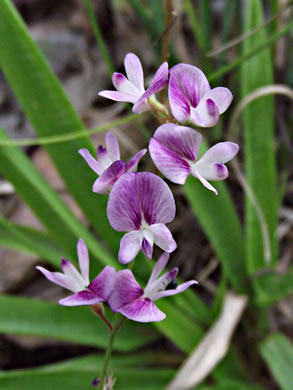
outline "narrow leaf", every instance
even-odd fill
[[[250,104],[244,111],[244,145],[245,175],[263,212],[268,227],[273,261],[277,261],[277,242],[276,238],[277,212],[276,167],[274,145],[274,114],[273,99],[270,95],[259,99]],[[241,88],[243,98],[255,89],[273,82],[271,53],[269,49],[264,49],[242,65],[241,70]],[[253,205],[246,198],[246,230],[247,238],[246,242],[247,268],[249,273],[253,273],[258,269],[265,266],[265,261],[259,220]],[[246,4],[244,34],[263,23],[262,3],[258,0],[248,0]],[[260,44],[266,42],[266,32],[262,30],[254,35],[247,38],[243,44],[243,53],[247,54]],[[256,279],[255,286],[260,285]]]
[[[74,307],[70,308],[55,304],[35,300],[28,298],[24,298],[9,296],[0,296],[0,333],[24,335],[32,335],[53,338],[68,341],[79,344],[95,346],[105,348],[108,341],[108,329],[101,319],[95,316],[88,307]],[[147,328],[141,324],[128,321],[124,324],[115,342],[114,349],[122,351],[128,351],[138,347],[154,340],[157,336],[153,329]]]
[[[1,0],[0,5],[0,50],[1,54],[0,65],[10,85],[37,133],[41,137],[51,136],[69,133],[80,130],[82,134],[85,130],[81,121],[65,94],[60,83],[52,72],[40,51],[29,35],[27,29],[10,0]],[[46,149],[54,162],[68,189],[98,232],[100,236],[107,240],[114,249],[118,249],[119,240],[120,236],[110,227],[106,215],[106,197],[92,193],[91,189],[96,176],[78,154],[79,148],[87,148],[93,152],[93,146],[88,136],[84,138],[54,145],[46,145]]]
[[[282,390],[292,390],[292,386],[293,382],[292,378],[293,356],[293,345],[283,334],[277,333],[272,335],[265,341],[261,344],[260,348],[261,354],[265,360],[271,371],[276,381],[279,385]]]

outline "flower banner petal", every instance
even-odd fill
[[[150,225],[157,223],[167,223],[172,221],[175,216],[175,203],[173,195],[167,184],[157,175],[147,172],[140,172],[138,173],[131,173],[128,175],[133,175],[140,203],[142,214],[147,224]]]
[[[112,81],[115,88],[120,92],[129,94],[133,96],[137,99],[141,96],[141,93],[134,84],[131,83],[123,74],[119,73],[114,73],[112,77]]]
[[[182,158],[175,153],[170,150],[156,140],[156,138],[152,137],[149,144],[149,149],[151,157],[155,165],[162,174],[168,179],[174,183],[179,184],[184,184],[187,178],[190,173],[190,165]]]

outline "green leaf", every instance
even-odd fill
[[[0,296],[0,333],[23,335],[32,335],[53,338],[85,345],[95,346],[105,348],[108,341],[108,329],[101,319],[97,317],[90,311],[89,307],[75,307],[69,308],[56,304],[25,298],[10,296]],[[152,327],[147,327],[143,324],[127,321],[121,329],[114,344],[114,349],[121,351],[128,351],[155,340],[158,336]]]
[[[280,273],[276,271],[268,272],[270,273],[258,277],[260,284],[261,282],[262,289],[259,290],[256,298],[256,302],[260,305],[264,306],[271,305],[277,302],[281,299],[293,293],[293,266],[289,267],[284,273]]]
[[[0,65],[10,85],[37,133],[41,137],[65,134],[75,131],[85,132],[83,124],[66,96],[60,83],[52,72],[40,51],[29,35],[27,29],[10,0],[1,0],[0,5],[0,53]],[[93,145],[88,137],[67,142],[44,146],[54,162],[68,189],[99,234],[103,238],[117,251],[121,236],[111,228],[107,220],[106,211],[107,197],[98,195],[92,192],[92,185],[97,175],[90,169],[78,153],[79,148],[87,148],[94,153]]]
[[[221,262],[226,276],[236,291],[241,292],[244,290],[244,279],[245,275],[244,258],[244,248],[243,235],[239,219],[227,189],[225,183],[218,183],[214,186],[218,189],[219,195],[217,196],[208,190],[197,180],[193,177],[189,177],[184,186],[184,191],[189,201],[195,216],[198,220],[211,243],[214,249],[216,254]]]
[[[103,264],[109,264],[116,265],[115,261],[109,254],[89,232],[77,218],[72,213],[61,199],[40,174],[23,151],[13,145],[9,147],[0,147],[0,171],[14,186],[18,194],[45,226],[57,242],[65,251],[64,255],[69,253],[71,259],[76,259],[76,242],[79,237],[84,239],[89,248],[99,260]],[[0,139],[10,139],[0,127]]]
[[[88,372],[77,368],[71,372],[57,372],[53,373],[39,372],[35,372],[28,370],[0,374],[0,382],[1,390],[13,390],[17,389],[26,390],[50,390],[54,389],[71,390],[93,390],[92,382],[94,378],[98,376],[97,371],[93,370]],[[172,370],[168,369],[131,369],[123,368],[122,370],[116,369],[113,376],[117,373],[115,388],[122,390],[161,390],[168,381],[172,374]]]
[[[236,381],[226,381],[219,384],[210,386],[204,386],[206,385],[196,387],[197,390],[265,390],[264,388],[256,385],[252,385]]]
[[[277,261],[277,242],[275,234],[276,230],[278,210],[277,210],[276,169],[274,142],[274,112],[273,99],[270,95],[256,100],[246,107],[243,114],[244,124],[244,157],[246,178],[254,193],[256,198],[262,209],[269,231],[273,263]],[[241,68],[241,89],[243,98],[256,88],[273,83],[272,62],[270,49],[264,49],[245,62]],[[263,241],[258,218],[254,207],[246,197],[246,232],[247,238],[246,242],[247,268],[250,275],[266,265],[264,255]],[[243,33],[245,34],[263,23],[262,1],[258,0],[247,0]],[[267,39],[265,29],[244,40],[243,49],[244,55],[248,53],[261,44],[265,43]],[[254,285],[259,287],[259,281],[255,280]]]
[[[261,344],[260,349],[261,354],[265,360],[271,371],[276,381],[279,385],[282,390],[292,390],[292,385],[293,381],[292,378],[293,356],[293,345],[283,334],[277,333],[272,335],[266,340]]]
[[[49,235],[44,232],[25,226],[12,223],[4,218],[0,217],[0,244],[11,249],[39,256],[41,258],[49,260],[53,264],[60,267],[60,260],[61,256],[68,257],[68,256]]]

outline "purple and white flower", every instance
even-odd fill
[[[153,322],[162,321],[166,316],[154,303],[154,301],[164,297],[177,294],[182,292],[192,285],[198,283],[194,280],[181,284],[178,288],[175,280],[178,273],[178,268],[174,268],[166,272],[164,275],[160,276],[167,263],[169,258],[169,254],[165,252],[156,263],[154,267],[148,282],[144,290],[140,286],[137,282],[132,272],[129,270],[118,271],[115,276],[115,287],[108,301],[112,311],[119,312],[129,319],[140,322]]]
[[[125,57],[124,64],[127,77],[120,73],[113,73],[112,80],[113,84],[117,91],[111,91],[107,90],[99,92],[100,96],[116,101],[127,102],[134,104],[132,111],[138,114],[140,114],[150,109],[150,107],[147,101],[150,97],[164,88],[168,82],[168,63],[164,62],[159,68],[154,77],[149,88],[145,91],[144,84],[144,79],[142,66],[138,57],[132,53],[128,53]]]
[[[105,138],[106,147],[99,145],[96,152],[97,158],[96,160],[87,149],[80,149],[79,153],[85,160],[92,170],[94,170],[99,176],[93,184],[93,192],[104,194],[109,193],[111,190],[113,185],[120,176],[126,172],[131,172],[136,171],[139,161],[147,151],[146,148],[140,151],[127,163],[120,159],[120,151],[119,144],[116,137],[111,132],[107,132]]]
[[[107,213],[110,224],[115,230],[128,232],[121,240],[118,257],[119,263],[126,264],[133,260],[141,249],[148,259],[152,259],[153,244],[155,244],[165,251],[170,253],[176,249],[176,244],[169,229],[164,225],[173,220],[175,216],[175,204],[173,195],[167,184],[159,177],[151,173],[145,172],[127,173],[120,177],[115,184],[110,194],[107,209]]]
[[[74,294],[59,301],[61,305],[69,306],[88,305],[94,305],[108,300],[109,297],[112,292],[114,285],[115,269],[110,266],[106,266],[96,278],[90,283],[89,278],[89,260],[88,251],[85,243],[81,238],[77,244],[77,251],[80,270],[80,274],[70,261],[62,258],[61,265],[63,273],[59,272],[51,272],[40,266],[35,267],[43,273],[46,278],[52,282],[73,292]]]
[[[207,79],[203,72],[198,68],[192,65],[182,63],[177,65],[170,69],[169,98],[170,107],[173,115],[180,123],[188,122],[201,127],[211,127],[216,125],[220,114],[224,113],[230,105],[233,97],[229,89],[223,87],[211,88]]]
[[[218,181],[226,179],[229,174],[227,167],[224,164],[232,159],[238,153],[239,147],[237,144],[230,142],[221,142],[208,149],[200,159],[196,161],[202,138],[201,134],[195,130],[191,128],[169,123],[163,125],[158,128],[151,139],[149,146],[149,150],[153,161],[157,168],[171,181],[178,184],[184,184],[189,174],[199,179],[204,186],[217,194],[217,190],[207,180],[214,180]]]

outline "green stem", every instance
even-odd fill
[[[110,360],[112,354],[114,339],[125,319],[124,316],[121,320],[121,316],[119,312],[114,315],[114,318],[112,326],[112,330],[110,331],[110,335],[107,348],[104,359],[104,364],[102,369],[100,378],[101,380],[100,384],[100,388],[103,389],[104,384]]]
[[[97,20],[95,14],[92,4],[92,0],[85,0],[85,3],[88,13],[91,24],[97,43],[103,57],[108,69],[110,75],[111,77],[114,72],[114,67],[112,61],[105,43],[102,34]]]

